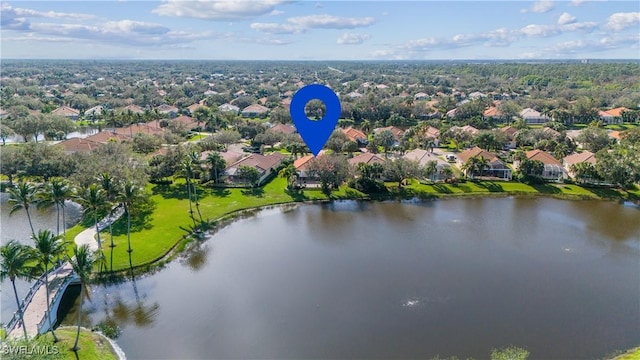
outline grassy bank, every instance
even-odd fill
[[[611,359],[612,360],[640,360],[640,347],[636,347],[636,348],[631,349]]]
[[[17,350],[10,353],[3,354],[1,358],[13,360],[23,359],[74,360],[80,359],[85,360],[117,360],[118,357],[108,340],[102,336],[98,334],[85,329],[81,329],[78,346],[79,350],[76,354],[71,349],[75,343],[76,327],[64,327],[56,330],[56,335],[60,341],[56,343],[53,342],[53,337],[48,333],[30,341],[21,351],[15,346],[25,345],[24,340],[11,343],[12,348]]]
[[[156,264],[175,248],[181,249],[187,236],[192,232],[194,224],[189,215],[189,204],[185,184],[180,182],[172,185],[149,185],[148,189],[155,206],[143,223],[134,222],[132,226],[131,241],[133,252],[131,256],[131,264],[143,271],[149,270],[151,264]],[[457,196],[518,195],[541,196],[550,196],[573,199],[640,199],[640,189],[629,192],[605,188],[589,188],[576,185],[557,185],[551,184],[529,185],[516,182],[469,181],[457,184],[422,184],[415,181],[406,187],[398,188],[396,184],[386,184],[391,193],[371,197],[377,199],[402,198],[431,198]],[[295,192],[286,190],[286,179],[276,178],[259,189],[199,188],[200,212],[204,221],[214,224],[218,219],[238,211],[264,206],[296,202],[330,200],[320,190],[310,190]],[[123,216],[114,226],[114,248],[109,247],[109,232],[102,232],[101,236],[108,269],[120,271],[129,269],[129,255],[127,251],[126,220]],[[343,187],[332,194],[331,199],[366,199],[370,197],[351,188]],[[67,238],[71,240],[86,227],[80,224],[67,231]],[[199,217],[194,206],[194,216]]]

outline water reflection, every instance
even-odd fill
[[[619,349],[637,345],[637,330],[640,326],[640,255],[636,248],[640,242],[640,229],[634,224],[619,234],[629,234],[624,240],[614,240],[608,230],[594,231],[589,228],[591,220],[580,206],[589,206],[592,213],[613,212],[618,218],[640,222],[640,212],[632,208],[635,219],[619,205],[602,202],[569,202],[550,199],[445,199],[428,204],[377,203],[297,206],[292,210],[267,210],[227,226],[183,255],[181,260],[154,274],[140,278],[130,273],[128,282],[93,288],[102,306],[86,305],[93,322],[109,321],[124,328],[118,342],[131,358],[347,358],[355,353],[364,358],[430,358],[437,355],[482,358],[494,347],[512,344],[527,347],[535,358],[598,358]],[[172,342],[157,341],[172,338]]]

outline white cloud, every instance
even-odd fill
[[[68,13],[49,11],[39,11],[31,9],[21,8],[14,8],[10,5],[6,3],[2,3],[0,9],[2,17],[12,18],[26,18],[30,17],[45,18],[70,19],[75,20],[88,20],[96,18],[96,16],[91,14],[75,13]]]
[[[370,39],[372,37],[368,34],[366,34],[350,33],[346,32],[341,35],[337,40],[337,44],[346,45],[350,45],[361,44],[365,41]]]
[[[284,11],[275,9],[273,10],[268,14],[271,16],[275,16],[279,15],[284,14]]]
[[[563,25],[572,23],[576,21],[576,17],[573,16],[566,12],[565,12],[559,16],[557,23],[560,25]]]
[[[545,37],[552,36],[556,35],[560,33],[558,27],[551,25],[543,25],[531,24],[525,26],[518,31],[523,34],[528,36]]]
[[[121,20],[89,25],[82,24],[36,23],[31,23],[28,30],[30,35],[38,37],[58,37],[102,43],[115,44],[123,46],[148,46],[163,47],[171,45],[184,45],[188,42],[199,40],[225,37],[229,35],[211,32],[193,33],[182,31],[174,31],[162,25],[130,20]]]
[[[631,12],[627,13],[615,13],[608,17],[607,28],[611,29],[615,31],[620,31],[633,26],[637,26],[640,22],[640,12]]]
[[[588,0],[572,0],[571,3],[572,6],[579,6],[586,2]]]
[[[249,27],[257,31],[270,34],[297,34],[302,33],[306,31],[303,27],[297,25],[291,24],[266,23],[265,23],[252,23]]]
[[[218,21],[223,21],[248,19],[271,13],[279,5],[290,2],[287,0],[266,0],[258,1],[236,0],[193,0],[189,1],[175,0],[168,0],[152,10],[152,13],[163,16],[185,17]]]
[[[553,9],[554,7],[554,1],[552,0],[541,0],[539,1],[534,3],[530,8],[521,10],[522,13],[532,12],[533,13],[545,13]]]
[[[294,24],[307,28],[345,29],[363,27],[373,24],[376,20],[372,17],[356,18],[351,18],[341,17],[324,14],[319,14],[317,15],[312,15],[289,18],[288,21]]]
[[[622,36],[606,36],[598,40],[587,40],[583,39],[561,42],[547,49],[548,51],[560,54],[576,54],[582,51],[598,52],[607,51],[632,47],[638,48],[638,44],[640,43],[640,34],[632,34],[634,35]]]

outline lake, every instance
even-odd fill
[[[82,310],[87,326],[103,321],[121,326],[122,333],[117,341],[130,359],[211,358],[426,358],[441,356],[487,358],[492,348],[514,345],[529,349],[532,359],[573,358],[598,358],[640,344],[640,209],[612,202],[596,201],[566,201],[543,198],[478,198],[426,202],[344,202],[276,208],[237,221],[219,230],[172,264],[154,274],[120,284],[92,287],[92,302],[86,302]],[[76,324],[77,291],[67,295],[64,324]]]

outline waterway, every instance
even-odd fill
[[[544,198],[478,198],[423,202],[344,202],[276,208],[237,221],[216,232],[172,264],[154,274],[123,283],[92,287],[92,300],[82,308],[85,327],[104,322],[119,326],[123,332],[117,341],[130,358],[162,359],[177,358],[209,359],[218,358],[430,358],[440,356],[487,358],[493,348],[515,345],[530,350],[532,359],[577,358],[598,358],[640,344],[640,208],[605,201],[567,201]],[[76,295],[67,297],[65,324],[75,324],[78,308]]]

